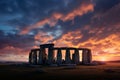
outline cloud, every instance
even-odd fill
[[[120,11],[119,12],[120,6],[120,4],[118,4],[114,6],[105,12],[103,13],[99,13],[99,15],[97,14],[94,15],[93,19],[97,20],[92,22],[98,22],[100,23],[97,23],[97,26],[100,25],[106,26],[105,25],[111,26],[112,25],[113,27],[116,23],[116,25],[119,24],[119,17],[120,15],[118,14]],[[114,20],[111,20],[112,19]],[[93,23],[93,24],[94,24],[95,23]]]
[[[95,13],[100,14],[98,13],[103,13],[107,11],[114,6],[120,3],[120,1],[118,0],[93,0],[93,1],[95,5]]]
[[[33,29],[37,28],[42,27],[46,24],[49,24],[51,26],[55,26],[57,24],[58,20],[61,20],[65,22],[66,21],[71,20],[75,20],[73,19],[77,16],[81,16],[89,12],[93,11],[94,7],[94,5],[90,3],[88,4],[84,4],[86,3],[82,4],[78,7],[67,14],[58,13],[58,12],[53,13],[50,17],[46,18],[45,18],[42,20],[41,20],[35,24],[34,25],[23,28],[23,29],[20,34],[26,34],[27,33]]]
[[[84,35],[80,32],[82,31],[76,31],[78,30],[71,32],[69,32],[61,36],[62,37],[57,40],[55,42],[54,40],[55,46],[63,47],[61,46],[71,47],[84,48],[88,48],[92,50],[93,60],[99,60],[102,58],[99,56],[106,56],[108,59],[109,60],[116,58],[117,61],[119,59],[118,55],[119,57],[120,49],[120,43],[119,45],[120,38],[119,34],[110,34],[110,35],[106,37],[101,39],[96,39],[98,38],[94,36],[89,38],[88,40],[80,42],[82,41],[80,41]]]
[[[52,41],[54,39],[52,35],[42,32],[39,32],[39,33],[35,35],[34,40],[35,38],[35,43],[38,44],[43,44],[48,43]]]
[[[74,32],[75,31],[69,32],[63,35],[58,39],[53,42],[53,44],[54,42],[56,46],[61,46],[59,47],[64,46],[70,47],[70,46],[76,47],[78,45],[75,46],[75,43],[78,43],[79,40],[82,39],[83,34],[82,36],[81,31],[77,30]]]
[[[1,37],[0,37],[0,44],[1,44],[0,49],[4,49],[4,48],[7,48],[8,49],[8,46],[11,49],[11,46],[12,48],[20,48],[20,49],[27,50],[32,46],[34,45],[34,37],[32,35],[24,35],[24,36],[18,35],[18,34],[11,34],[11,33],[5,34],[3,31],[0,31],[0,35]],[[23,47],[23,46],[25,46]],[[9,46],[10,46],[10,47]],[[3,50],[4,51],[4,50]]]
[[[62,20],[64,21],[69,20],[75,20],[73,19],[77,16],[81,16],[89,12],[89,11],[93,11],[94,7],[94,5],[92,4],[82,4],[81,6],[71,12],[65,16],[64,17]]]
[[[119,19],[120,13],[120,4],[120,0],[5,0],[0,0],[0,17],[2,17],[0,20],[0,54],[7,57],[8,60],[8,58],[7,54],[12,55],[12,54],[18,56],[17,54],[25,54],[25,56],[29,53],[30,49],[34,48],[38,48],[40,44],[45,43],[51,43],[51,42],[55,43],[55,46],[65,46],[72,47],[70,46],[77,47],[84,47],[92,49],[92,51],[94,59],[96,59],[100,57],[98,56],[103,56],[114,58],[120,58],[119,56],[120,50],[120,45],[119,44],[120,38],[119,33],[120,35],[120,22],[119,24],[120,18]],[[5,56],[2,54],[6,54]]]

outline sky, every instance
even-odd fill
[[[31,49],[35,48],[39,48],[39,45],[42,44],[50,43],[54,43],[56,47],[69,47],[84,48],[88,48],[92,50],[93,61],[94,60],[120,60],[120,7],[120,0],[0,0],[0,61],[28,61],[28,55]]]

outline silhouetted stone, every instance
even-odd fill
[[[92,59],[91,50],[87,49],[84,49],[82,55],[82,64],[88,64],[92,62]]]
[[[32,61],[32,52],[30,52],[29,55],[29,62],[31,65]]]
[[[74,57],[75,61],[75,64],[79,64],[79,52],[76,48],[74,55],[75,53]]]
[[[70,50],[68,49],[67,48],[65,58],[65,62],[66,64],[70,64],[71,63],[70,54]]]
[[[59,49],[57,53],[57,64],[59,64],[57,65],[62,64],[62,56],[61,49]]]
[[[59,47],[54,47],[54,44],[44,44],[39,46],[41,47],[37,49],[32,49],[30,53],[29,54],[29,63],[32,64],[49,65],[56,64],[60,65],[61,64],[80,64],[80,58],[79,54],[80,56],[79,50],[82,50],[82,64],[91,64],[92,60],[92,57],[91,50],[86,48],[81,48],[67,47],[61,47],[57,48]],[[66,50],[65,56],[65,60],[63,62],[62,57],[63,57],[62,54],[62,50]],[[70,53],[71,55],[70,50],[74,50],[74,54],[72,56],[72,60],[70,55]],[[55,58],[54,51],[57,50],[57,58]],[[47,48],[48,49],[48,53],[46,53],[45,49]]]

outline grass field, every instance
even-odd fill
[[[22,80],[26,79],[35,80],[66,80],[64,79],[69,80],[120,80],[120,63],[108,63],[104,65],[90,66],[82,66],[84,65],[77,66],[73,68],[70,68],[66,66],[62,67],[57,67],[37,66],[20,65],[14,65],[0,64],[0,80],[7,79],[7,80],[10,79],[10,80],[14,79],[19,80],[17,79]]]

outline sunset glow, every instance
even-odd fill
[[[68,47],[83,48],[87,48],[91,49],[92,53],[92,56],[93,60],[105,61],[116,60],[120,60],[120,17],[119,19],[120,13],[120,0],[20,0],[22,1],[16,0],[0,0],[0,61],[28,61],[28,57],[29,51],[33,48],[39,48],[40,43],[41,44],[54,43],[56,48],[57,47]]]
[[[103,57],[99,60],[102,61],[107,61],[107,58],[105,57]]]

